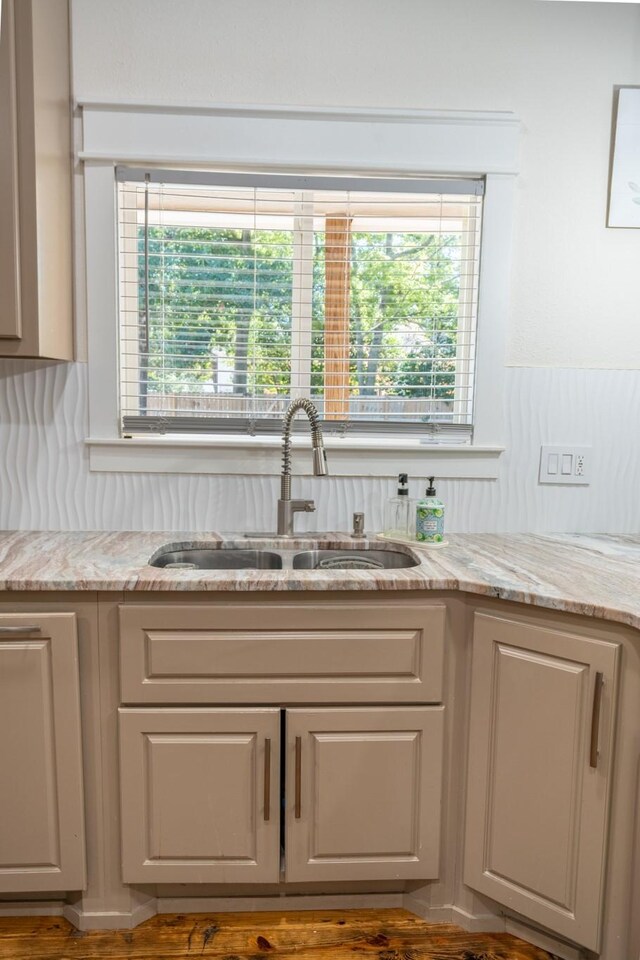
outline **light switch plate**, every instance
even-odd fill
[[[592,448],[584,446],[556,445],[543,445],[541,449],[539,472],[539,482],[546,484],[561,484],[588,485],[590,481],[590,472]]]

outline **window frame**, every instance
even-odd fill
[[[168,434],[128,439],[120,434],[118,360],[117,195],[115,169],[118,165],[146,164],[162,167],[208,167],[236,172],[303,173],[336,175],[429,177],[448,176],[484,177],[485,187],[479,285],[473,440],[471,444],[418,440],[414,437],[338,436],[326,438],[334,476],[390,476],[402,469],[421,476],[431,471],[442,477],[496,478],[504,447],[504,371],[512,223],[520,125],[514,114],[425,111],[330,110],[277,107],[163,107],[83,101],[80,105],[82,146],[77,152],[84,183],[84,256],[77,272],[86,277],[87,348],[89,369],[89,435],[87,439],[90,469],[101,471],[276,475],[279,471],[279,437],[224,434],[188,437]],[[308,446],[308,437],[293,438],[295,448]],[[294,468],[309,471],[305,455]]]

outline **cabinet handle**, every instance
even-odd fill
[[[19,626],[0,626],[0,638],[27,635],[41,632],[41,627],[37,625],[21,625]]]
[[[595,682],[592,712],[591,734],[590,745],[590,766],[597,769],[599,750],[599,738],[600,718],[604,680],[604,676],[602,672],[597,672],[595,678]]]
[[[265,738],[264,755],[264,820],[269,822],[270,816],[270,781],[271,759],[271,738]]]
[[[301,819],[301,752],[302,748],[301,737],[296,737],[295,740],[295,819]]]

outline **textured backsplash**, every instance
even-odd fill
[[[498,481],[451,480],[438,483],[438,493],[447,504],[447,529],[460,532],[517,531],[639,532],[640,524],[640,371],[533,368],[508,368],[506,380],[506,448]],[[22,361],[0,359],[0,529],[114,529],[266,530],[274,528],[278,478],[187,475],[91,473],[84,440],[87,435],[87,367],[83,364],[37,365]],[[367,530],[381,528],[383,503],[394,487],[387,479],[329,477],[325,479],[294,478],[294,496],[314,496],[318,512],[296,517],[296,529],[349,529],[352,511],[365,510]],[[537,479],[540,444],[565,442],[592,446],[592,484],[584,487],[539,486]],[[411,495],[422,492],[423,478],[412,478]]]

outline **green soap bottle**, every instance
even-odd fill
[[[418,500],[416,507],[416,540],[425,543],[441,543],[444,539],[444,516],[445,510],[444,503],[436,497],[436,490],[434,486],[434,477],[429,477],[429,485],[426,491],[425,498]]]

